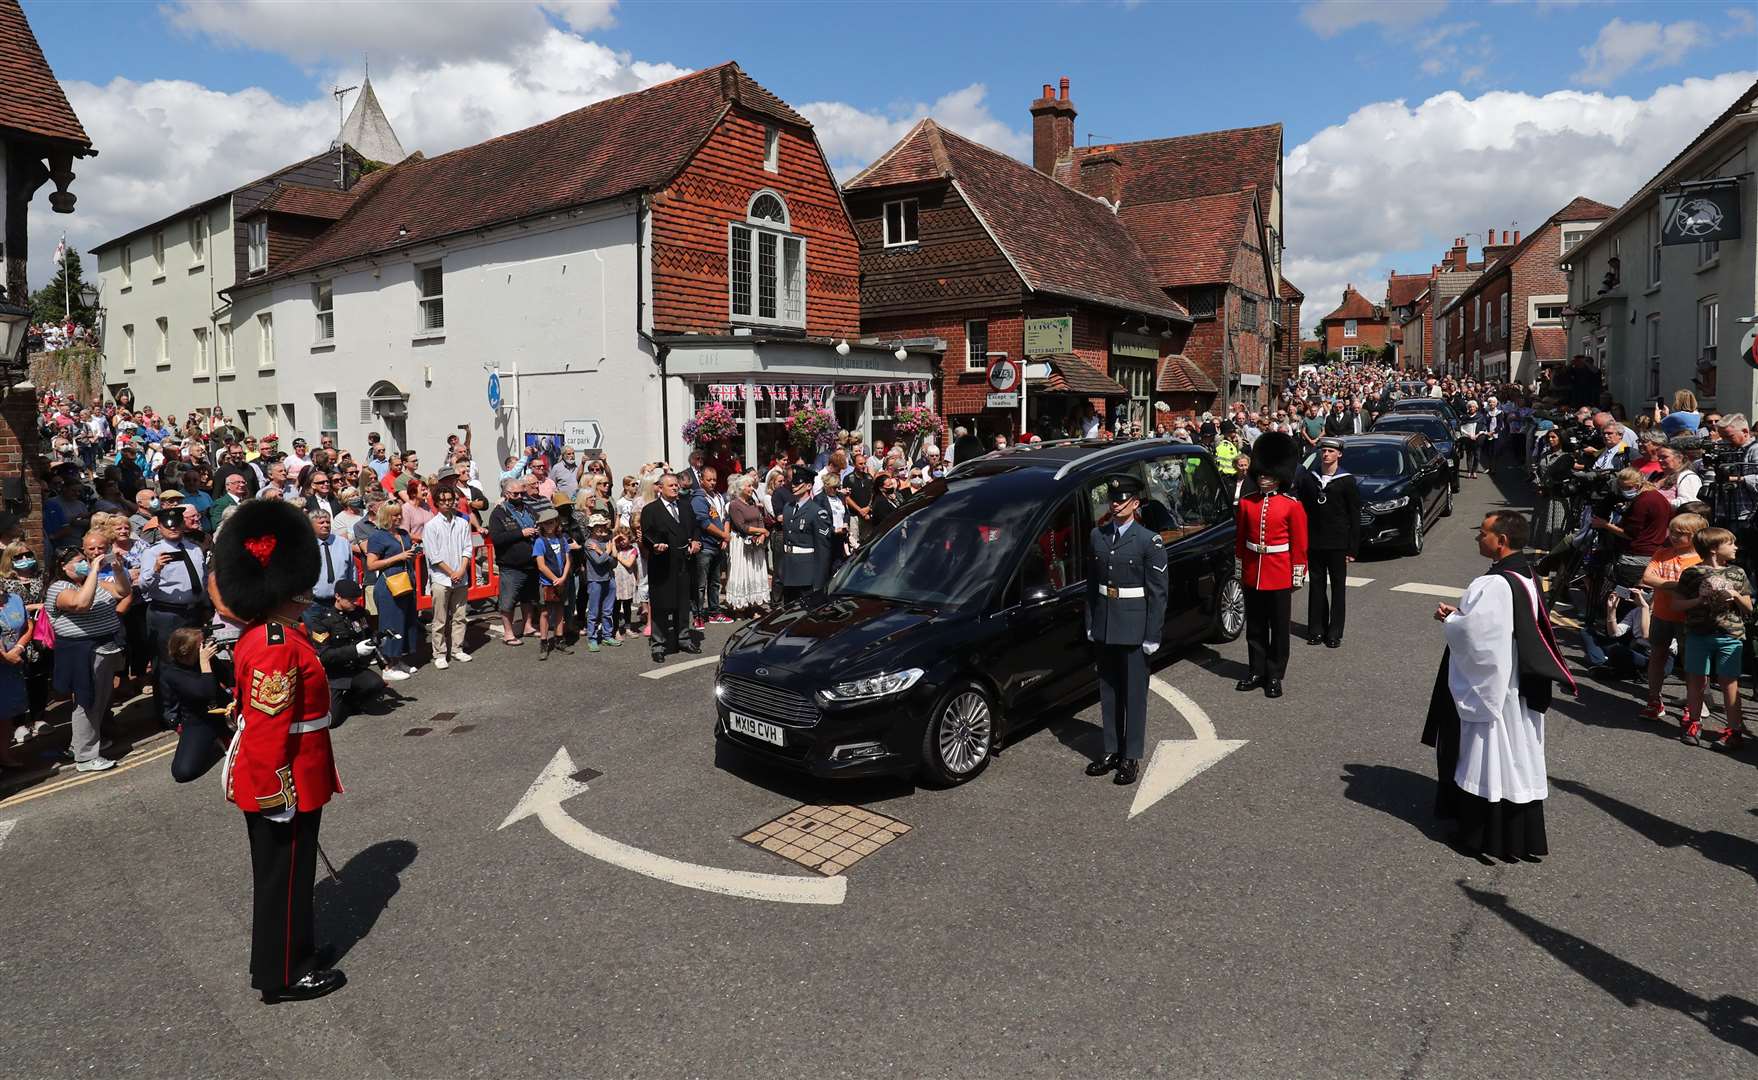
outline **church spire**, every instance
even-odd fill
[[[352,147],[368,160],[389,164],[399,162],[407,156],[378,101],[368,75],[363,81],[358,97],[342,128],[341,142]]]

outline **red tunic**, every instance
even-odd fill
[[[269,621],[252,624],[244,631],[233,650],[239,708],[239,726],[229,749],[223,779],[227,798],[245,812],[277,812],[296,804],[297,811],[315,811],[343,790],[335,766],[329,732],[330,689],[324,669],[304,627]]]
[[[1236,553],[1242,564],[1242,585],[1259,590],[1285,590],[1294,588],[1295,567],[1304,578],[1308,563],[1307,542],[1307,522],[1304,508],[1297,498],[1280,492],[1265,495],[1260,492],[1249,492],[1239,500],[1236,521]]]

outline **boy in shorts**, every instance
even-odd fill
[[[1698,531],[1692,542],[1703,562],[1683,571],[1675,590],[1685,619],[1684,668],[1686,674],[1687,700],[1681,740],[1689,745],[1706,746],[1727,752],[1743,747],[1743,726],[1738,693],[1746,621],[1754,611],[1750,583],[1744,569],[1732,564],[1738,553],[1734,535],[1726,529],[1712,527]],[[1720,735],[1711,740],[1701,734],[1701,718],[1708,679],[1715,679],[1724,697],[1727,726]]]

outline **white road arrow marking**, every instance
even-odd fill
[[[1346,585],[1350,587],[1363,587],[1373,583],[1376,579],[1371,577],[1347,576],[1345,579]]]
[[[1186,694],[1155,676],[1150,676],[1150,687],[1173,706],[1190,726],[1196,738],[1192,740],[1167,739],[1158,742],[1148,766],[1140,778],[1128,817],[1133,819],[1201,773],[1246,744],[1247,740],[1223,740],[1218,738],[1213,724],[1205,710]]]
[[[699,667],[717,663],[720,657],[711,655],[696,659],[679,663],[668,663],[663,666],[642,673],[641,677],[646,679],[655,680],[664,678]]]
[[[1390,588],[1391,592],[1408,593],[1435,596],[1452,599],[1462,596],[1463,590],[1459,587],[1412,582],[1401,584]]]
[[[781,903],[838,905],[844,901],[848,882],[843,876],[810,878],[723,869],[678,861],[605,837],[575,820],[561,807],[564,800],[588,790],[587,785],[571,777],[577,770],[565,746],[558,751],[500,826],[502,830],[528,816],[535,816],[551,834],[582,853],[627,870],[676,885],[724,895]]]
[[[15,827],[17,823],[16,819],[0,821],[0,846],[3,846],[6,839]]]

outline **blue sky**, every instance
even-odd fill
[[[1029,152],[1027,104],[1043,82],[1071,78],[1080,140],[1119,141],[1278,121],[1286,125],[1289,275],[1309,293],[1308,320],[1330,306],[1344,283],[1365,284],[1392,268],[1424,270],[1455,234],[1536,224],[1578,192],[1616,205],[1758,76],[1758,3],[1448,3],[1438,0],[1259,3],[606,3],[586,0],[426,3],[234,0],[166,4],[25,0],[41,44],[101,150],[81,170],[79,214],[34,216],[38,234],[66,229],[80,248],[323,147],[336,123],[328,86],[359,82],[361,54],[371,54],[374,86],[407,148],[438,152],[545,119],[573,107],[729,58],[813,118],[837,169],[846,174],[877,155],[922,114],[1020,156]]]

